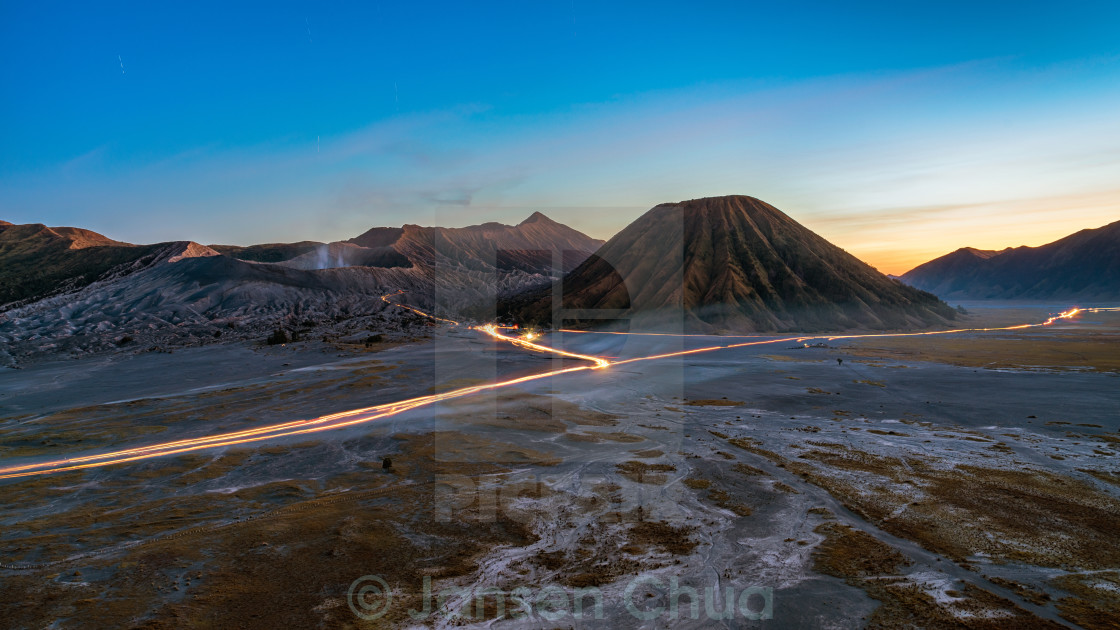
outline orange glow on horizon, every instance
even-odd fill
[[[802,223],[830,241],[885,274],[901,275],[920,265],[965,247],[995,251],[1022,246],[1040,247],[1067,237],[1081,229],[1093,229],[1115,222],[1117,215],[1117,190],[1108,190],[1061,196],[954,203],[916,207],[891,207],[797,217]]]

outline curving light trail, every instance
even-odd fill
[[[528,331],[521,337],[515,337],[501,333],[499,330],[516,330],[516,327],[501,326],[494,324],[487,324],[482,326],[470,327],[470,329],[486,333],[495,339],[508,342],[519,347],[535,351],[555,354],[594,363],[596,369],[607,367],[611,363],[599,357],[569,352],[531,342],[540,335]],[[399,307],[428,318],[450,324],[459,327],[460,322],[434,316],[413,307],[391,301],[389,298],[403,294],[403,290],[396,293],[382,296],[382,300],[391,305]]]
[[[398,292],[381,296],[381,300],[388,304],[407,310],[424,317],[434,320],[439,321],[453,325],[458,326],[459,322],[452,320],[438,317],[425,312],[410,306],[394,302],[393,302],[388,298],[403,294],[405,290],[399,290]]]
[[[560,329],[556,332],[566,333],[589,334],[604,334],[634,336],[655,336],[688,337],[725,338],[757,338],[763,335],[734,335],[700,334],[670,333],[638,332],[602,331],[567,329]]]
[[[532,342],[533,334],[528,332],[522,339],[500,333],[497,326],[488,325],[480,327],[471,327],[495,338],[529,350],[550,353],[591,362],[593,366],[577,366],[545,372],[490,384],[473,386],[388,404],[346,411],[310,419],[267,425],[251,429],[156,444],[99,454],[0,468],[0,479],[5,479],[105,466],[211,448],[251,443],[260,441],[337,429],[388,417],[419,407],[474,394],[482,391],[514,385],[570,372],[604,368],[610,364],[607,360],[597,357],[568,352]],[[435,320],[458,326],[459,322],[434,316],[413,307],[393,302],[388,298],[404,293],[400,291],[380,298],[387,303]]]
[[[535,351],[550,353],[577,359],[589,361],[595,363],[594,370],[608,367],[612,363],[604,358],[589,355],[577,354],[538,344],[530,341],[537,336],[531,332],[520,338],[506,335],[499,333],[494,325],[487,325],[473,328],[485,333],[496,339],[506,341],[516,346]]]
[[[1060,320],[1070,319],[1083,312],[1120,311],[1120,308],[1072,308],[1040,323],[1001,327],[961,329],[908,333],[890,333],[832,336],[804,336],[780,338],[713,346],[635,358],[612,362],[600,357],[569,352],[532,342],[536,335],[530,332],[519,338],[501,333],[498,326],[491,324],[470,328],[522,348],[587,361],[594,365],[570,367],[488,384],[472,386],[397,402],[341,412],[310,419],[267,425],[251,429],[161,443],[104,453],[0,468],[0,480],[119,464],[211,448],[251,443],[278,438],[308,434],[352,426],[396,415],[409,410],[443,401],[572,372],[602,369],[612,366],[749,346],[824,338],[828,340],[932,335],[958,333],[1017,330],[1051,325]],[[381,297],[387,303],[435,320],[458,326],[459,322],[434,316],[412,307],[392,302],[389,298],[404,293],[400,292]],[[640,335],[649,333],[613,333],[608,334],[629,334]]]
[[[1060,320],[1070,319],[1084,312],[1097,312],[1120,311],[1120,307],[1114,308],[1074,308],[1070,309],[1039,323],[1000,327],[954,329],[907,333],[878,333],[829,336],[825,335],[776,338],[757,341],[706,347],[643,357],[640,357],[613,362],[612,366],[635,362],[701,353],[719,350],[786,342],[803,342],[814,339],[824,339],[829,340],[895,337],[923,336],[978,332],[986,332],[1007,331],[1049,326]]]
[[[157,444],[107,453],[4,468],[0,468],[0,479],[4,479],[105,466],[217,447],[251,443],[271,439],[308,434],[351,426],[395,415],[416,408],[485,391],[518,384],[570,372],[597,369],[591,366],[576,366],[489,384],[472,386],[383,405],[347,411],[312,419],[265,426],[250,430]]]

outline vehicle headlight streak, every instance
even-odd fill
[[[0,480],[120,464],[205,449],[243,444],[344,428],[400,414],[406,411],[444,401],[568,373],[604,369],[610,366],[758,345],[824,339],[830,340],[934,335],[960,333],[1016,330],[1048,326],[1060,320],[1070,319],[1084,312],[1120,311],[1120,308],[1072,308],[1040,323],[1004,327],[959,329],[909,333],[892,333],[826,336],[802,336],[771,339],[706,347],[611,362],[605,358],[570,352],[532,342],[537,335],[529,333],[520,338],[498,332],[509,328],[490,324],[470,328],[523,349],[591,362],[592,365],[564,368],[484,385],[478,385],[386,404],[351,410],[309,419],[268,425],[245,430],[155,444],[99,454],[0,468]],[[393,302],[389,298],[404,293],[400,291],[380,298],[387,303],[437,321],[459,326],[459,322],[434,316],[413,307]],[[612,334],[650,334],[613,332]]]
[[[605,359],[595,356],[573,353],[531,342],[535,335],[529,332],[523,337],[518,338],[500,333],[494,325],[489,324],[473,328],[487,334],[496,339],[508,342],[516,346],[535,351],[555,354],[571,358],[593,362],[595,365],[593,369],[607,368],[612,363]]]

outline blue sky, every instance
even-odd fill
[[[348,238],[374,225],[516,222],[536,210],[604,239],[659,202],[733,193],[759,196],[884,271],[896,273],[960,246],[1036,245],[1120,216],[1120,3],[589,3],[189,3],[3,3],[0,13],[0,126],[0,219],[82,226],[134,243],[179,239],[226,243]]]

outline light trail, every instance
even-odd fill
[[[561,333],[592,334],[604,334],[634,336],[660,336],[683,337],[731,338],[757,338],[763,335],[734,335],[700,334],[670,333],[638,332],[600,331],[586,330],[564,329],[557,329]]]
[[[0,479],[5,479],[99,467],[188,452],[202,449],[250,443],[283,437],[302,435],[352,426],[395,415],[405,411],[447,400],[572,372],[597,369],[591,366],[575,366],[489,384],[472,386],[384,405],[348,411],[312,419],[266,426],[251,430],[176,441],[94,455],[12,467],[0,468]]]
[[[829,340],[863,338],[919,336],[974,332],[984,332],[1016,330],[1038,327],[1050,326],[1057,321],[1071,318],[1082,312],[1094,312],[1101,309],[1090,309],[1072,308],[1048,319],[1043,322],[1034,324],[1023,324],[1014,326],[965,329],[956,329],[908,333],[885,333],[858,335],[829,336],[824,338]]]
[[[381,300],[393,306],[396,306],[427,318],[457,326],[461,324],[456,321],[435,316],[410,306],[393,302],[388,298],[403,294],[404,290],[401,290],[396,293],[381,296]]]
[[[605,358],[569,352],[532,342],[536,335],[529,331],[523,338],[500,334],[498,326],[491,324],[471,328],[521,348],[592,362],[591,366],[578,366],[549,371],[485,385],[477,385],[391,403],[341,412],[310,419],[273,424],[245,430],[155,444],[110,452],[16,466],[0,468],[0,479],[6,479],[107,466],[205,449],[243,444],[344,428],[400,414],[409,410],[486,391],[579,371],[603,369],[612,366],[750,346],[787,342],[802,342],[814,339],[849,339],[918,336],[960,333],[1016,330],[1049,326],[1060,320],[1071,319],[1081,313],[1111,312],[1120,311],[1120,307],[1072,308],[1040,323],[1002,327],[959,329],[910,333],[888,333],[830,336],[803,336],[779,338],[706,347],[610,362]],[[384,302],[435,320],[459,326],[459,322],[434,316],[415,308],[393,302],[388,298],[404,293],[400,292],[381,297]],[[642,335],[650,333],[616,333],[609,333]]]
[[[536,336],[530,333],[521,338],[509,336],[498,332],[495,326],[490,324],[474,328],[497,339],[506,341],[516,346],[535,351],[558,354],[558,355],[593,362],[596,366],[592,369],[601,369],[610,366],[611,362],[603,358],[589,355],[577,354],[538,344],[531,341]]]
[[[521,337],[514,337],[500,333],[499,330],[517,330],[516,326],[512,327],[500,326],[493,324],[486,325],[470,328],[487,334],[496,339],[508,342],[519,347],[535,351],[555,354],[594,363],[596,369],[608,367],[610,362],[599,357],[573,353],[531,342],[539,335],[530,331]],[[428,318],[450,324],[454,326],[461,326],[460,322],[435,316],[416,308],[391,301],[389,298],[403,294],[403,290],[396,293],[383,296],[380,298],[388,304],[399,307]]]
[[[803,342],[815,339],[824,339],[829,341],[847,339],[923,336],[979,332],[990,332],[1016,330],[1049,326],[1058,321],[1072,318],[1083,312],[1120,311],[1120,307],[1116,308],[1088,308],[1084,309],[1075,307],[1039,323],[1000,327],[960,329],[954,329],[908,333],[879,333],[848,335],[824,335],[777,338],[751,342],[714,346],[636,358],[613,362],[612,366],[642,361],[660,359],[749,346],[788,342]]]
[[[529,350],[554,354],[591,362],[595,366],[579,366],[550,371],[486,385],[474,386],[388,404],[346,411],[316,418],[269,425],[246,430],[156,444],[106,453],[0,468],[0,479],[5,479],[105,466],[182,453],[209,448],[215,448],[337,429],[388,417],[419,407],[474,394],[486,390],[509,386],[570,372],[607,367],[611,363],[602,358],[565,351],[531,342],[536,335],[530,332],[521,338],[504,335],[493,325],[472,328],[495,338]],[[410,311],[424,317],[458,326],[460,322],[435,316],[413,307],[393,302],[388,298],[405,293],[399,292],[380,297],[384,302]]]

